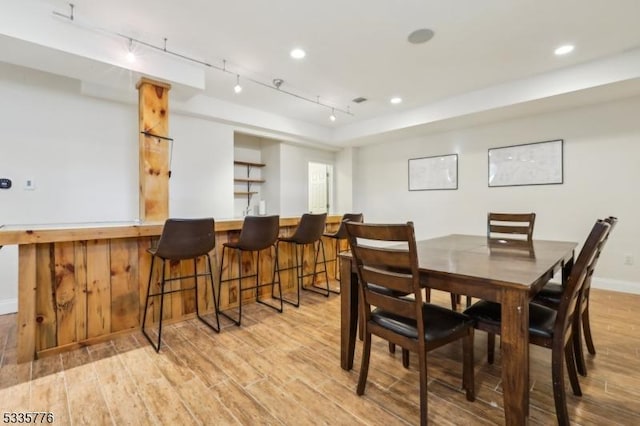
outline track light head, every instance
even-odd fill
[[[239,79],[239,75],[237,75],[236,85],[234,87],[234,92],[237,94],[241,93],[243,89],[241,85],[240,84]]]

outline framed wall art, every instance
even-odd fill
[[[408,187],[409,191],[433,190],[454,190],[458,188],[458,154],[456,154],[408,159]]]
[[[488,187],[559,184],[563,184],[563,139],[518,145],[496,148],[488,149]]]

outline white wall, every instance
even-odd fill
[[[411,220],[415,222],[417,239],[455,233],[485,234],[487,211],[536,212],[535,238],[583,241],[596,219],[611,215],[617,216],[620,220],[605,249],[596,271],[597,285],[622,290],[640,292],[640,203],[638,195],[640,180],[640,98],[636,97],[609,103],[551,113],[405,140],[389,140],[382,144],[359,148],[356,157],[356,169],[354,177],[354,209],[363,212],[369,222],[395,222]],[[496,147],[564,138],[564,185],[489,188],[487,184],[487,148]],[[449,153],[459,153],[459,189],[454,191],[408,191],[407,159]],[[624,265],[624,254],[632,254],[636,260],[633,266]]]
[[[317,162],[335,165],[335,153],[330,151],[326,151],[308,148],[289,144],[283,142],[280,146],[280,190],[281,194],[280,211],[282,216],[296,216],[308,211],[308,162]]]
[[[169,133],[175,139],[172,160],[172,174],[170,180],[170,215],[174,217],[212,217],[220,219],[233,217],[233,137],[234,131],[233,127],[207,120],[174,114],[170,116]]]
[[[280,182],[281,178],[280,173],[280,142],[269,139],[263,139],[261,146],[261,151],[262,159],[265,165],[262,171],[265,182],[262,186],[262,190],[261,195],[265,202],[266,206],[266,213],[270,215],[275,214],[280,214],[281,187]]]
[[[355,155],[356,149],[348,146],[336,154],[335,166],[336,195],[335,212],[340,213],[348,213],[353,212],[353,180]]]

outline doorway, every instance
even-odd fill
[[[328,213],[332,211],[333,189],[333,165],[329,164],[309,162],[308,195],[309,193],[309,211],[312,213]]]

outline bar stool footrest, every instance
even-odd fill
[[[314,284],[315,285],[313,285],[309,287],[301,286],[302,290],[309,291],[315,293],[320,294],[328,298],[330,294],[330,290],[326,287],[321,287]],[[318,290],[323,290],[321,291]]]

